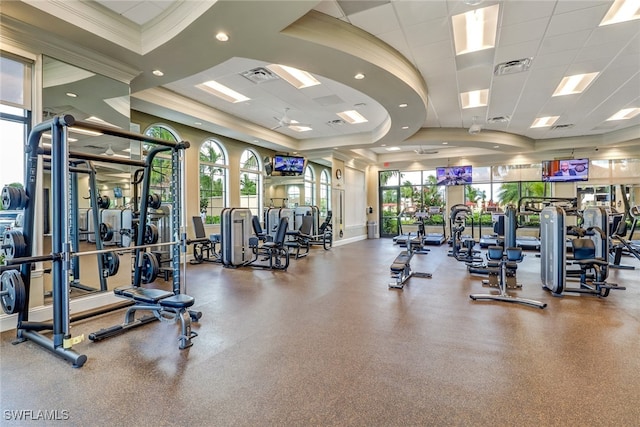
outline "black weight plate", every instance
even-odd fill
[[[104,196],[98,196],[97,199],[97,204],[99,208],[105,209],[109,208],[110,204],[110,200],[108,196],[106,195],[102,195]]]
[[[5,186],[2,190],[0,197],[2,201],[2,206],[4,210],[14,210],[22,208],[22,194],[18,188],[7,186]]]
[[[113,229],[110,223],[100,223],[99,228],[99,234],[102,241],[110,241],[113,237]]]
[[[0,277],[1,287],[1,291],[0,304],[3,310],[7,314],[13,314],[23,309],[26,299],[26,292],[23,280],[21,274],[16,270],[5,270]]]
[[[21,231],[17,230],[11,230],[4,233],[2,249],[4,255],[7,260],[10,260],[16,258],[20,258],[26,256],[26,242],[23,235]]]
[[[118,273],[119,267],[119,256],[114,252],[107,252],[102,254],[103,258],[103,267],[107,269],[109,277],[114,276]]]
[[[157,278],[159,271],[159,266],[156,256],[148,252],[143,252],[142,254],[141,279],[144,284],[152,283]]]
[[[159,195],[154,193],[148,196],[148,206],[154,209],[157,209],[161,207],[161,199]]]
[[[157,243],[159,238],[159,234],[157,226],[153,224],[147,224],[145,227],[144,243],[148,245]]]

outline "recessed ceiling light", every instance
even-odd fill
[[[399,108],[406,108],[408,105],[409,104],[403,103],[401,104],[399,104]]]
[[[498,149],[499,147],[500,146],[496,145],[492,147],[495,149]]]
[[[234,103],[246,101],[251,99],[219,83],[212,80],[195,86],[198,88],[214,95],[229,102]]]
[[[533,123],[530,127],[533,128],[547,127],[551,126],[558,120],[559,116],[548,116],[544,117],[536,118]]]
[[[409,126],[402,126],[402,130],[403,129],[405,130],[409,128]]]
[[[78,96],[76,93],[71,92],[67,92],[66,95],[70,97],[75,98]]]
[[[627,109],[622,109],[607,119],[607,121],[622,120],[630,119],[640,114],[640,108],[625,108]]]
[[[583,92],[596,77],[599,73],[597,72],[593,72],[595,73],[581,74],[569,76],[564,77],[554,92],[552,96],[562,96],[566,95],[577,94]]]
[[[215,35],[217,36],[215,36],[218,41],[225,42],[229,40],[229,36],[225,33],[224,32],[220,32]]]
[[[605,16],[599,25],[602,26],[617,23],[638,19],[640,18],[640,6],[637,1],[631,0],[615,0]]]
[[[161,71],[156,69],[152,71],[152,74],[159,77],[163,76],[165,74]]]
[[[483,90],[478,90],[461,93],[460,95],[462,107],[463,109],[480,107],[488,105],[488,89],[481,89]]]
[[[355,79],[360,80],[365,78],[365,74],[361,73],[357,73],[354,77]]]
[[[448,142],[444,141],[446,142],[442,142],[442,145],[448,145]]]
[[[393,147],[389,147],[385,149],[388,151],[399,151],[400,149],[400,147],[394,146]]]
[[[283,65],[277,64],[271,64],[266,67],[296,88],[300,89],[321,84],[315,77],[306,71]]]
[[[194,122],[194,124],[198,126],[202,125],[202,122]]]
[[[386,144],[381,144],[382,147],[386,147]]]
[[[464,54],[494,47],[497,28],[499,5],[495,4],[484,8],[475,9],[465,13],[453,16],[452,19],[456,55]]]

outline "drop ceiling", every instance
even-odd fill
[[[55,6],[57,2],[10,2],[1,13],[52,34],[56,40],[68,42],[81,52],[91,52],[125,66],[131,71],[132,107],[138,110],[273,149],[321,156],[332,150],[373,163],[464,158],[486,162],[520,155],[542,158],[574,151],[619,150],[621,156],[638,155],[640,143],[640,114],[631,120],[605,120],[622,108],[640,107],[640,20],[604,26],[598,26],[613,1],[485,1],[474,7],[462,1],[324,1],[317,2],[227,1],[210,2],[148,1],[86,1],[72,19]],[[500,5],[495,48],[455,56],[451,16],[495,4]],[[255,84],[240,74],[273,62],[311,71],[323,84],[298,90],[279,80]],[[581,94],[558,97],[551,96],[563,76],[599,71],[596,80]],[[249,102],[232,104],[198,90],[195,85],[214,78],[252,98]],[[488,106],[462,109],[460,93],[488,88]],[[336,112],[356,108],[370,120],[362,125],[338,124]],[[287,107],[290,117],[313,128],[307,132],[296,132],[286,127],[273,130]],[[528,70],[498,75],[493,72],[498,64],[525,59],[531,61]],[[544,116],[560,116],[554,127],[531,129],[534,119]],[[226,31],[231,39],[224,44],[214,39],[217,31]],[[166,34],[167,40],[154,48],[154,34]],[[476,122],[482,130],[472,135],[467,130]],[[164,71],[162,78],[151,75],[153,68]],[[355,73],[365,73],[364,80],[354,80]],[[400,147],[400,151],[388,152],[390,146]]]

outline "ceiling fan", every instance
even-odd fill
[[[281,118],[275,117],[273,118],[279,123],[274,127],[270,130],[275,130],[284,127],[299,127],[303,128],[308,127],[311,125],[300,123],[297,121],[292,119],[288,116],[288,112],[291,108],[286,107],[283,114]]]
[[[413,151],[417,154],[423,155],[430,154],[436,154],[439,152],[436,150],[429,150],[422,147],[418,148]]]

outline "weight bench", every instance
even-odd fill
[[[184,294],[176,294],[172,292],[159,289],[146,288],[131,286],[133,287],[123,287],[114,289],[114,295],[134,301],[134,305],[127,309],[124,323],[89,334],[89,340],[97,341],[120,334],[129,329],[143,325],[155,320],[171,322],[179,321],[181,326],[181,333],[179,337],[179,349],[185,349],[192,345],[191,339],[197,336],[197,333],[191,330],[191,321],[198,321],[202,313],[186,310],[195,303],[195,299],[191,296]],[[151,315],[135,318],[136,311],[150,311]]]
[[[413,272],[410,265],[413,254],[412,250],[401,251],[391,265],[390,268],[391,277],[397,280],[388,284],[389,288],[403,289],[405,282],[411,277],[431,278],[433,274],[429,273]]]

